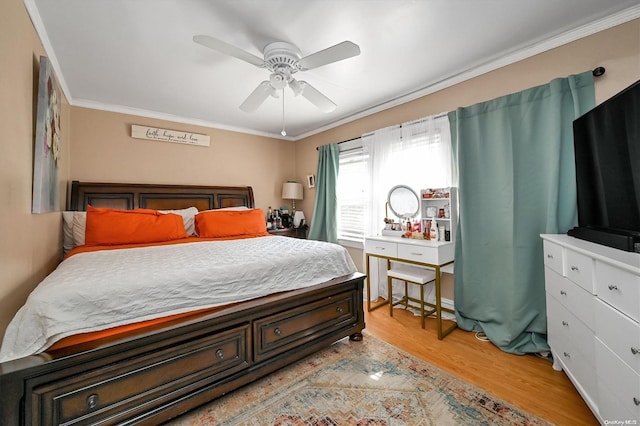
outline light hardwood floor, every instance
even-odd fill
[[[456,329],[443,340],[438,340],[435,319],[427,319],[426,328],[421,330],[419,317],[402,309],[394,309],[394,317],[389,317],[388,305],[370,312],[365,312],[366,327],[365,332],[389,343],[398,348],[445,370],[483,389],[489,393],[522,409],[539,416],[557,425],[598,425],[597,421],[564,372],[558,372],[552,369],[550,362],[532,355],[514,355],[503,352],[491,343],[478,340],[474,333]]]

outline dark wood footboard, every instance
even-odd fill
[[[177,416],[300,359],[347,336],[355,340],[361,339],[364,327],[363,296],[364,275],[355,273],[314,287],[277,294],[231,306],[197,319],[172,323],[139,333],[105,339],[24,358],[0,364],[0,417],[2,425],[113,424],[157,424]]]

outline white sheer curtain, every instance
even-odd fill
[[[363,146],[363,150],[368,156],[368,160],[366,164],[366,169],[369,182],[368,189],[366,196],[367,205],[365,219],[366,226],[365,231],[367,235],[375,235],[379,233],[382,226],[385,215],[385,204],[387,200],[387,193],[394,185],[399,183],[393,178],[394,160],[392,147],[396,144],[401,141],[401,130],[400,126],[391,126],[362,136]]]
[[[384,224],[385,208],[388,192],[393,186],[401,184],[407,185],[417,192],[426,188],[451,186],[453,181],[452,172],[451,139],[447,113],[423,118],[400,125],[384,128],[362,136],[363,150],[368,154],[367,171],[369,184],[367,190],[367,204],[365,222],[367,235],[379,235]],[[386,297],[386,266],[383,260],[380,267],[379,262],[371,261],[370,270],[372,285],[370,299],[375,300],[380,296]]]

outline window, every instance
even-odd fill
[[[338,212],[338,238],[342,241],[357,241],[362,242],[366,234],[379,234],[386,213],[385,206],[388,191],[395,185],[405,184],[417,191],[431,187],[444,187],[452,185],[451,146],[448,118],[446,114],[437,116],[432,116],[395,126],[388,127],[366,135],[355,140],[340,144],[339,173],[337,184]]]
[[[366,194],[365,188],[367,183],[366,168],[366,157],[362,146],[359,147],[342,150],[339,157],[339,174],[337,184],[338,214],[338,236],[339,240],[363,241],[365,233],[365,216]]]

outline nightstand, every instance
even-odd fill
[[[306,239],[307,237],[307,227],[292,228],[274,229],[268,230],[269,234],[295,238]]]

